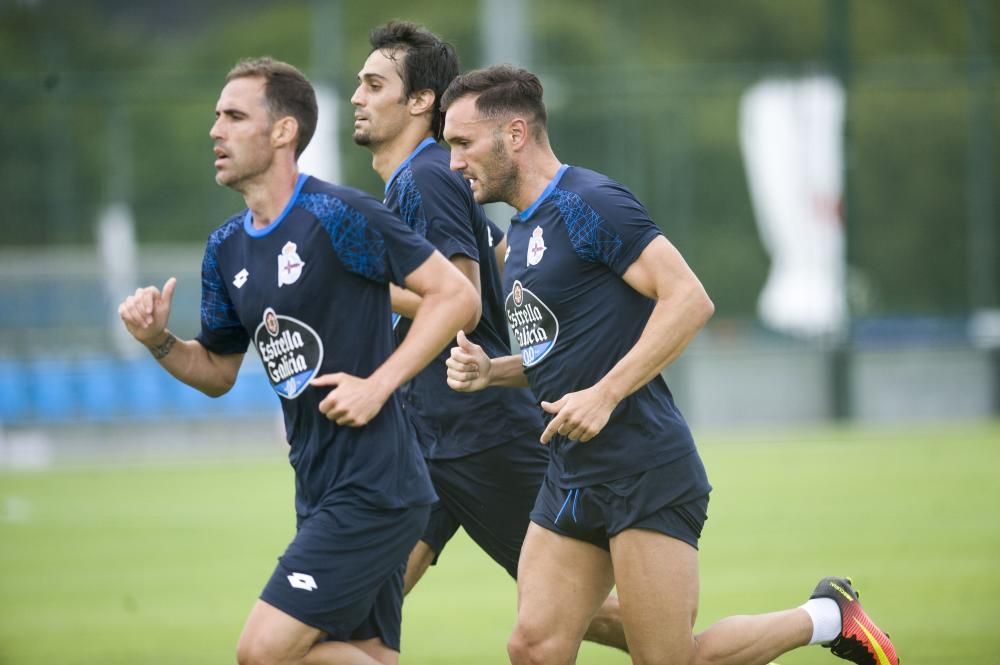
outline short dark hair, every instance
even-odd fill
[[[407,98],[419,91],[429,89],[435,94],[434,106],[431,117],[431,130],[436,140],[440,139],[443,128],[443,115],[439,107],[443,92],[459,73],[459,61],[454,47],[419,25],[403,21],[391,21],[387,24],[371,29],[369,39],[372,51],[381,51],[395,61],[404,87],[404,94]],[[398,51],[406,55],[398,61],[392,52]]]
[[[446,113],[451,104],[458,99],[468,96],[476,95],[475,107],[480,114],[490,118],[500,118],[515,114],[524,114],[530,116],[529,120],[539,129],[538,138],[546,132],[547,115],[543,101],[543,87],[537,76],[523,69],[508,65],[498,65],[471,71],[456,78],[444,93],[441,104],[442,113]]]
[[[318,108],[314,88],[303,73],[292,65],[267,57],[244,59],[238,62],[225,77],[227,83],[235,79],[249,77],[262,77],[265,81],[265,97],[272,119],[288,116],[295,118],[298,124],[298,133],[295,154],[297,159],[308,145],[315,131],[318,117]]]

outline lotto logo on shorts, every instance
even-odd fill
[[[304,573],[299,573],[297,572],[287,576],[287,578],[292,587],[309,591],[316,590],[318,586],[312,576]]]

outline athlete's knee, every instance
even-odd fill
[[[584,636],[584,641],[615,648],[628,653],[629,649],[623,626],[619,620],[607,617],[595,616],[590,623]]]
[[[237,665],[291,665],[296,661],[290,660],[279,653],[262,637],[253,633],[244,632],[241,636],[237,645]]]
[[[238,665],[257,665],[262,662],[262,655],[258,648],[253,646],[245,637],[241,637],[237,645],[236,655]]]
[[[507,648],[509,657],[512,665],[561,665],[567,663],[572,663],[579,645],[574,643],[570,640],[537,628],[523,625],[519,623],[508,641]]]

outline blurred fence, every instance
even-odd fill
[[[856,64],[847,83],[844,214],[850,310],[861,317],[907,313],[959,316],[979,308],[1000,308],[1000,211],[995,194],[1000,184],[1000,72],[991,59],[938,58],[904,61],[879,60]],[[146,77],[68,71],[50,92],[29,76],[0,75],[0,103],[31,126],[1,128],[0,191],[13,213],[0,220],[4,242],[20,246],[89,244],[94,241],[93,221],[106,205],[123,201],[132,207],[139,243],[202,243],[210,230],[243,204],[237,195],[214,184],[208,131],[220,77],[194,72]],[[605,172],[633,190],[702,279],[723,314],[752,318],[769,259],[757,232],[739,142],[739,108],[742,94],[767,76],[800,79],[826,67],[822,64],[746,62],[621,67],[539,67],[546,89],[552,143],[561,160]],[[339,154],[344,183],[381,195],[382,184],[371,170],[369,152],[351,144],[350,78],[339,72]]]
[[[683,411],[695,426],[723,427],[808,425],[846,419],[867,423],[907,423],[983,419],[1000,415],[1000,338],[996,328],[976,337],[969,317],[909,317],[856,319],[847,346],[829,341],[806,342],[776,335],[751,322],[732,319],[712,322],[666,375]],[[12,428],[85,423],[127,423],[248,419],[276,415],[280,406],[252,349],[248,353],[233,391],[217,399],[209,398],[169,376],[135,341],[118,347],[117,303],[123,295],[109,292],[95,250],[38,250],[0,253],[0,401],[0,423]],[[179,278],[169,327],[184,339],[198,333],[201,246],[144,247],[139,256],[139,284],[162,284],[170,275]]]
[[[628,12],[603,3],[620,24],[599,21],[592,40],[555,32],[538,41],[533,65],[545,84],[552,143],[561,160],[606,172],[633,190],[701,278],[717,307],[716,319],[666,374],[683,410],[695,424],[728,426],[813,423],[847,419],[873,423],[994,417],[1000,410],[1000,325],[975,323],[1000,311],[1000,140],[1000,68],[990,39],[993,22],[968,20],[966,47],[924,51],[919,45],[902,55],[863,40],[857,28],[882,6],[853,2],[855,56],[847,54],[848,30],[825,35],[818,19],[804,39],[809,45],[782,62],[732,55],[729,59],[666,63],[633,59]],[[51,423],[240,417],[278,411],[278,403],[250,352],[234,392],[213,401],[169,378],[135,343],[122,339],[114,308],[124,295],[105,278],[95,246],[94,220],[109,204],[126,203],[134,214],[139,245],[136,284],[162,284],[171,274],[180,278],[170,328],[186,339],[197,333],[201,251],[209,231],[242,205],[239,196],[214,184],[208,131],[224,68],[260,46],[256,38],[238,54],[216,53],[177,64],[169,53],[155,73],[78,64],[52,35],[39,43],[46,66],[0,73],[0,99],[7,114],[20,120],[0,125],[0,192],[10,211],[0,222],[0,423],[23,427]],[[756,303],[770,263],[757,232],[739,145],[739,109],[742,93],[765,77],[801,78],[820,71],[836,73],[847,90],[844,212],[850,328],[840,340],[801,341],[769,333],[756,322]],[[371,169],[369,152],[351,145],[349,100],[357,64],[313,55],[309,75],[337,85],[342,181],[377,194],[383,187]],[[355,54],[365,52],[364,29],[343,31]],[[577,30],[561,12],[551,29]],[[822,42],[838,33],[846,45],[829,50]],[[334,24],[319,44],[333,48]],[[307,25],[293,25],[298,47]],[[954,3],[956,12],[986,3]]]
[[[1000,415],[1000,352],[971,345],[960,336],[929,337],[878,341],[878,337],[858,340],[850,348],[792,343],[750,335],[734,337],[709,327],[703,343],[696,344],[665,374],[686,416],[694,425],[725,428],[806,426],[837,422],[865,424],[906,425],[986,419]],[[893,327],[899,323],[878,322],[877,327]]]
[[[212,399],[176,380],[149,358],[122,360],[109,356],[94,356],[68,358],[56,356],[26,360],[0,360],[0,424],[26,426],[80,423],[119,423],[255,416],[277,410],[276,397],[268,387],[263,372],[245,369],[233,390],[222,398]]]
[[[27,426],[80,423],[113,423],[230,418],[276,413],[280,406],[251,350],[233,390],[219,398],[212,399],[170,377],[134,340],[122,346],[116,305],[127,293],[115,293],[107,283],[94,248],[61,248],[0,252],[0,381],[0,425]],[[139,284],[161,284],[172,274],[179,278],[170,325],[181,337],[189,338],[198,332],[201,247],[165,247],[140,254]]]

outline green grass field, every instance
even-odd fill
[[[1000,663],[1000,481],[1000,425],[909,430],[828,430],[793,433],[703,436],[700,446],[715,488],[701,550],[702,597],[698,628],[729,614],[759,612],[801,604],[821,575],[852,574],[868,610],[893,636],[906,665]],[[184,665],[234,662],[234,647],[246,614],[293,530],[291,471],[277,454],[274,460],[22,472],[0,471],[0,665]],[[515,584],[464,537],[457,538],[404,606],[403,664],[506,664],[504,645],[514,617]],[[841,662],[816,646],[780,658],[781,665]],[[606,649],[584,646],[579,663],[628,663],[627,657]]]

